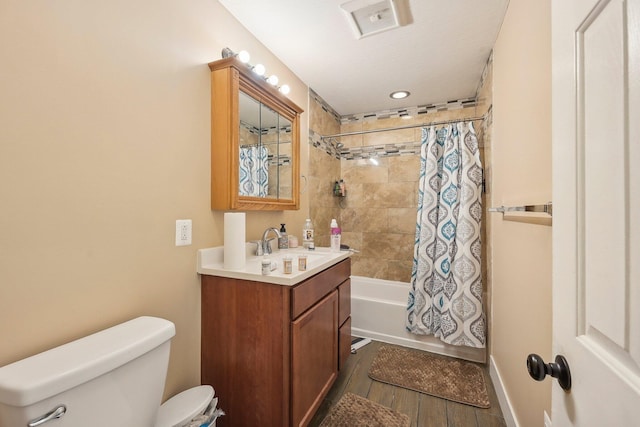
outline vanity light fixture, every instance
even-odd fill
[[[265,67],[261,64],[256,64],[256,65],[252,67],[253,72],[259,76],[264,76],[264,75],[266,71]]]
[[[396,91],[392,92],[389,96],[393,99],[402,99],[407,98],[410,94],[410,92],[405,90],[400,90],[402,91]]]
[[[247,63],[249,62],[250,58],[250,56],[248,52],[244,50],[243,50],[239,52],[237,56],[240,61],[246,64]]]
[[[222,58],[236,57],[257,75],[261,77],[273,86],[277,88],[278,91],[285,95],[290,94],[290,87],[285,84],[279,87],[277,86],[279,81],[278,77],[275,75],[271,75],[266,78],[266,70],[265,66],[259,63],[254,66],[249,63],[250,59],[250,55],[247,51],[243,50],[237,53],[233,52],[230,48],[226,47],[222,49]]]
[[[279,88],[279,91],[285,95],[286,95],[290,92],[290,88],[286,83]]]

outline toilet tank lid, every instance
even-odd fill
[[[27,406],[49,397],[56,395],[115,369],[167,342],[175,335],[175,327],[173,323],[165,319],[143,316],[123,323],[5,366],[0,368],[0,403],[18,407]]]

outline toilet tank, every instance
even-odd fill
[[[30,426],[55,427],[153,427],[163,393],[170,352],[170,340],[175,334],[175,325],[168,320],[152,317],[140,317],[0,368],[0,427],[26,427]],[[64,413],[58,418],[42,421],[44,416],[57,410]]]

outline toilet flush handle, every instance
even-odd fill
[[[65,405],[60,405],[54,409],[46,414],[31,421],[26,425],[29,427],[37,427],[49,421],[60,418],[65,414],[67,409]]]

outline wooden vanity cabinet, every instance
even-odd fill
[[[227,415],[217,420],[218,426],[248,427],[263,426],[283,427],[308,425],[338,375],[339,366],[348,356],[344,342],[350,343],[350,259],[348,258],[294,286],[286,286],[246,280],[202,275],[201,381],[214,387],[220,406]]]

